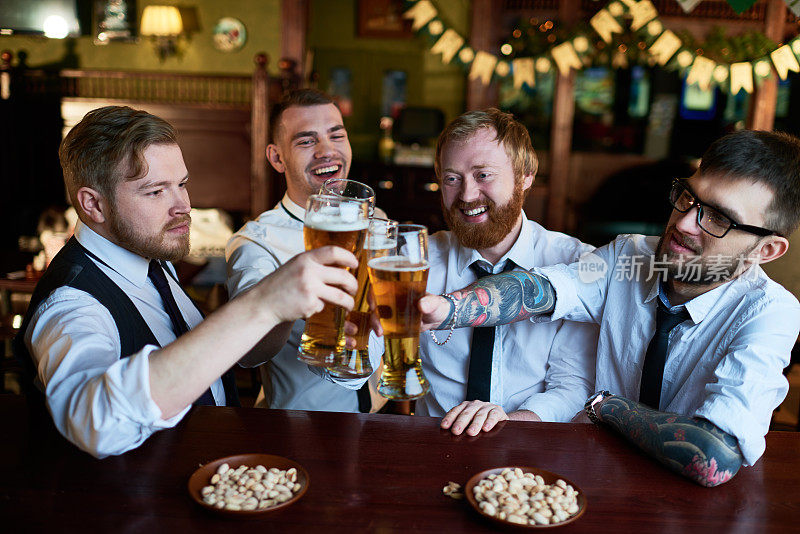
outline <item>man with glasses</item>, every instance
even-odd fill
[[[671,469],[703,485],[714,486],[731,479],[742,465],[753,465],[763,453],[771,415],[789,390],[783,373],[800,330],[800,305],[795,297],[768,277],[759,265],[779,258],[789,249],[787,237],[800,223],[800,140],[782,133],[740,131],[717,140],[704,155],[699,169],[689,180],[675,180],[669,199],[674,209],[661,238],[626,234],[575,263],[486,277],[447,298],[430,296],[421,300],[425,327],[440,328],[503,324],[528,318],[538,322],[566,319],[600,324],[595,393],[586,401],[585,414],[594,422],[607,424]]]

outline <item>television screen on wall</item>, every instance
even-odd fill
[[[0,0],[0,35],[12,35],[16,34],[41,35],[52,37],[58,37],[77,36],[81,35],[81,22],[82,14],[79,9],[78,0]]]

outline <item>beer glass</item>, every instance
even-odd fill
[[[378,387],[379,394],[393,400],[410,400],[424,396],[430,387],[421,367],[419,356],[419,339],[421,327],[421,314],[417,305],[420,298],[425,295],[428,275],[427,234],[426,226],[401,224],[397,228],[397,239],[395,245],[387,250],[387,254],[368,260],[368,270],[374,297],[384,334],[385,348],[383,359],[384,367]]]
[[[304,225],[304,235],[305,249],[310,250],[328,245],[334,245],[346,249],[358,257],[362,249],[367,228],[369,203],[362,199],[354,199],[331,195],[310,195],[307,204]],[[326,303],[322,311],[308,318],[301,339],[298,359],[307,364],[324,367],[331,367],[345,348],[344,324],[346,311],[341,307]]]
[[[374,189],[366,184],[353,180],[341,178],[333,178],[324,182],[319,192],[321,194],[328,194],[341,196],[351,198],[364,199],[369,201],[369,217],[372,217],[375,207],[376,199]]]
[[[355,338],[355,349],[346,349],[339,360],[329,372],[334,376],[345,378],[361,378],[369,376],[373,373],[368,351],[370,331],[371,305],[374,301],[368,274],[368,263],[371,259],[386,256],[396,246],[398,222],[387,219],[373,218],[370,221],[364,246],[359,261],[359,266],[357,275],[358,289],[355,300],[355,306],[348,316],[348,320],[359,328]]]
[[[369,304],[369,285],[368,280],[366,246],[359,257],[359,268],[355,275],[358,281],[358,287],[355,299],[355,306],[346,319],[357,326],[359,332],[356,336],[356,345],[354,349],[345,349],[329,371],[334,376],[342,378],[363,378],[371,375],[373,371],[368,355],[368,345],[370,325]],[[357,181],[339,178],[335,178],[326,181],[320,190],[320,194],[328,194],[367,200],[370,204],[369,212],[371,217],[375,204],[375,191],[369,186]]]

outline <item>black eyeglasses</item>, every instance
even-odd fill
[[[681,213],[685,213],[697,206],[697,225],[707,233],[718,238],[723,238],[732,228],[760,236],[781,235],[777,232],[755,226],[737,223],[713,207],[699,200],[683,179],[673,179],[669,200],[672,206]]]

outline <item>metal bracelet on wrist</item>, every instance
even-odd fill
[[[452,337],[457,320],[458,307],[456,298],[449,294],[443,293],[440,295],[446,298],[453,304],[453,314],[452,321],[447,338],[443,342],[439,342],[436,338],[432,329],[428,331],[432,339],[436,345],[441,346],[445,345]]]
[[[590,421],[595,424],[600,424],[600,420],[595,410],[595,405],[604,399],[613,395],[609,391],[603,390],[595,393],[588,398],[584,405],[584,409]]]

